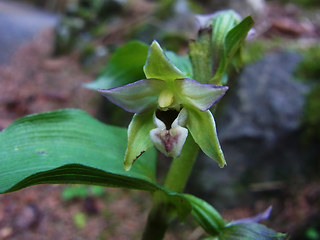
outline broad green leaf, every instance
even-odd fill
[[[19,189],[38,182],[43,183],[47,182],[52,183],[66,183],[75,182],[88,184],[107,185],[136,188],[141,189],[150,190],[154,189],[155,151],[150,151],[145,154],[135,166],[129,174],[123,168],[123,161],[126,145],[127,138],[126,129],[102,124],[87,114],[79,110],[60,110],[47,113],[31,115],[16,121],[0,133],[0,162],[1,166],[0,173],[0,192],[6,192]]]
[[[190,108],[188,111],[188,121],[187,126],[191,133],[195,141],[206,155],[213,159],[218,163],[220,167],[225,167],[226,163],[219,141],[217,134],[215,122],[211,112],[208,110],[203,112],[195,109]]]
[[[153,41],[149,49],[147,60],[143,69],[145,74],[147,78],[154,78],[163,80],[168,81],[172,81],[175,79],[184,78],[185,76],[176,66],[172,64],[162,49],[157,41]]]
[[[156,156],[153,148],[147,151],[132,168],[128,173],[123,167],[123,161],[127,138],[127,129],[106,125],[96,120],[83,111],[74,109],[66,109],[44,113],[31,115],[17,120],[0,133],[0,193],[12,192],[35,184],[63,184],[67,183],[96,185],[114,187],[119,187],[152,191],[163,191],[177,209],[180,216],[185,216],[190,212],[191,207],[187,200],[181,195],[167,190],[155,182],[155,174]]]
[[[204,230],[209,234],[213,236],[217,236],[223,230],[226,225],[226,223],[218,212],[209,204],[203,200],[196,197],[192,195],[186,194],[183,195],[188,199],[191,204],[192,208],[192,214],[195,219]]]
[[[107,89],[117,87],[131,83],[141,79],[146,78],[143,71],[143,67],[147,58],[148,49],[147,45],[141,42],[136,41],[132,41],[117,49],[115,53],[111,57],[108,62],[106,66],[98,77],[94,82],[86,84],[85,85],[87,88],[94,89],[102,88]]]
[[[182,56],[180,56],[175,53],[171,51],[166,51],[165,53],[169,60],[188,78],[193,78],[193,74],[192,65],[190,59],[188,55]]]

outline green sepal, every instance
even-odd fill
[[[151,78],[159,79],[167,81],[172,81],[175,79],[184,78],[185,76],[178,68],[171,63],[167,57],[157,41],[153,41],[149,49],[147,60],[145,65],[143,69],[145,74],[148,79]]]
[[[180,96],[181,100],[185,106],[191,106],[198,109],[202,111],[206,111],[218,101],[225,93],[229,88],[225,86],[219,86],[210,84],[206,84],[190,79],[176,79],[174,82],[176,89]]]
[[[226,226],[226,222],[224,220],[215,208],[214,208],[209,204],[203,200],[196,197],[192,195],[187,194],[183,194],[189,201],[192,207],[192,209],[191,213],[197,222],[209,235],[216,236],[220,234]]]
[[[204,111],[200,111],[192,108],[188,108],[188,121],[187,126],[193,137],[195,141],[206,155],[218,162],[218,163],[221,168],[225,166],[226,162],[218,139],[215,122],[212,114],[210,110]]]
[[[148,113],[136,114],[134,115],[129,125],[128,130],[128,138],[127,149],[125,154],[124,163],[124,167],[128,172],[132,166],[135,161],[148,149],[153,146],[152,142],[149,135],[150,130],[154,128],[153,119],[153,112],[146,112]]]
[[[127,111],[135,113],[140,113],[148,111],[157,107],[157,102],[158,96],[162,88],[164,88],[165,84],[164,80],[154,79],[143,79],[130,84],[119,87],[108,89],[98,89],[98,91],[110,101],[115,104]]]

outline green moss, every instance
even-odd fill
[[[310,92],[307,97],[306,99],[306,103],[304,111],[304,122],[305,130],[304,137],[307,139],[314,141],[320,142],[320,84],[317,84]]]
[[[316,45],[307,49],[302,52],[303,56],[303,59],[298,66],[295,75],[300,79],[310,81],[316,81],[316,82],[320,81],[320,45]]]
[[[259,41],[248,42],[242,52],[242,61],[246,64],[250,63],[255,62],[261,59],[267,51],[268,49],[267,44],[263,41],[261,41],[257,40]]]
[[[245,47],[243,48],[242,55],[242,60],[244,64],[247,64],[252,63],[258,61],[268,52],[270,52],[276,50],[293,50],[297,48],[294,42],[290,42],[290,41],[275,37],[276,38],[266,39],[256,39],[252,41],[247,41]]]
[[[320,6],[320,1],[318,0],[281,0],[282,3],[292,3],[300,6],[305,7],[307,8]]]

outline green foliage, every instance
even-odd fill
[[[303,59],[299,64],[296,71],[296,76],[300,79],[308,81],[320,81],[320,63],[319,65],[320,59],[320,47],[319,45],[315,45],[311,47],[306,49],[302,52],[303,56]]]
[[[182,56],[180,56],[171,51],[166,51],[165,53],[166,55],[169,59],[180,71],[184,73],[186,77],[191,78],[193,78],[193,72],[191,62],[188,55]]]
[[[55,30],[55,39],[54,54],[58,56],[69,53],[76,49],[81,51],[87,49],[87,44],[91,44],[92,40],[105,34],[108,25],[107,20],[116,14],[122,13],[122,5],[119,1],[113,0],[97,0],[93,1],[81,0],[79,1],[72,1],[72,3],[66,4],[65,12]]]
[[[124,45],[116,50],[116,51],[109,60],[105,68],[101,72],[95,81],[84,86],[93,89],[104,88],[104,89],[117,87],[128,84],[141,79],[145,78],[143,71],[143,67],[147,58],[148,48],[146,44],[136,41],[132,41]]]
[[[319,233],[315,228],[311,227],[309,228],[308,228],[305,234],[307,239],[314,240],[316,240],[320,238],[320,234]]]
[[[86,225],[87,224],[86,215],[83,213],[79,212],[77,213],[73,216],[73,220],[75,225],[78,229],[83,229]]]
[[[68,201],[77,198],[85,198],[91,196],[101,196],[104,192],[104,188],[99,186],[95,186],[77,185],[72,185],[70,186],[66,186],[63,190],[61,194],[63,200]]]
[[[257,41],[248,42],[245,46],[242,53],[242,60],[244,64],[247,64],[255,62],[261,59],[263,59],[262,58],[266,52],[270,50],[268,42],[260,40],[255,40]]]
[[[320,84],[318,84],[310,91],[306,98],[306,104],[305,104],[303,121],[305,128],[305,133],[304,133],[306,138],[311,140],[315,140],[320,143],[320,89]]]
[[[303,7],[309,8],[314,7],[320,6],[320,4],[319,0],[279,0],[283,3],[293,3]]]
[[[226,223],[221,216],[211,205],[204,201],[194,196],[187,194],[185,194],[185,196],[190,202],[192,206],[192,214],[195,219],[204,230],[209,234],[213,236],[216,236],[220,234],[226,225]]]
[[[1,166],[0,175],[0,193],[15,191],[35,184],[64,184],[69,183],[128,188],[150,191],[162,191],[171,203],[177,208],[179,216],[183,218],[190,212],[191,207],[187,200],[181,195],[171,192],[156,184],[155,175],[156,155],[153,149],[146,152],[133,167],[129,173],[123,169],[123,160],[126,144],[126,129],[103,124],[99,122],[83,111],[72,109],[67,109],[27,116],[16,121],[0,133],[0,162]]]
[[[257,223],[253,220],[247,219],[243,221],[239,220],[233,223],[227,223],[215,209],[211,205],[204,201],[196,197],[191,195],[185,194],[185,196],[190,202],[192,206],[192,215],[199,224],[210,236],[205,240],[284,240],[288,238],[287,234],[278,233],[271,229],[270,229],[263,225]]]
[[[229,225],[223,230],[218,239],[221,240],[287,240],[288,238],[287,234],[278,233],[273,230],[268,228],[265,226],[261,224],[255,223],[241,223],[239,224]]]
[[[320,64],[319,66],[320,58],[320,48],[318,45],[314,45],[306,49],[303,49],[302,53],[303,57],[296,70],[295,75],[298,79],[309,83],[312,87],[310,91],[306,97],[306,101],[304,109],[303,123],[304,129],[303,135],[304,139],[308,142],[320,142],[320,93],[319,95],[320,87]]]
[[[18,120],[1,132],[0,137],[1,144],[0,149],[0,154],[1,171],[0,192],[4,192],[13,191],[33,184],[46,183],[83,183],[110,186],[135,188],[147,190],[153,190],[157,189],[154,185],[155,178],[154,174],[155,168],[155,151],[149,151],[129,174],[123,170],[122,161],[126,143],[126,129],[102,124],[87,114],[79,110],[71,110],[62,110],[40,114],[31,115]],[[106,149],[112,149],[112,151],[106,151]]]

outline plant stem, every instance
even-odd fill
[[[192,136],[189,134],[182,150],[181,155],[173,160],[165,180],[164,187],[175,192],[182,192],[184,189],[191,172],[198,153],[199,147],[194,141]],[[143,235],[142,240],[162,240],[169,224],[174,219],[171,210],[171,206],[167,201],[166,197],[164,197],[162,193],[155,192],[153,199],[153,207],[149,214],[146,226]],[[194,79],[204,83],[209,80],[212,74],[211,49],[211,31],[205,31],[201,33],[196,41],[190,43],[190,50],[189,55],[192,63]]]
[[[171,165],[166,178],[165,182],[164,187],[171,191],[180,192],[184,190],[186,184],[189,177],[198,153],[198,147],[191,136],[188,136],[180,157],[174,159]],[[146,227],[143,235],[142,240],[161,240],[164,236],[167,228],[169,224],[173,218],[170,211],[171,207],[166,201],[162,193],[155,192],[153,199],[153,206],[151,211],[149,214]]]
[[[191,172],[192,169],[196,158],[198,153],[198,145],[194,142],[193,138],[189,135],[186,141],[185,145],[181,154],[180,157],[174,159],[171,165],[165,181],[164,187],[172,191],[178,192],[182,192],[184,189]]]

